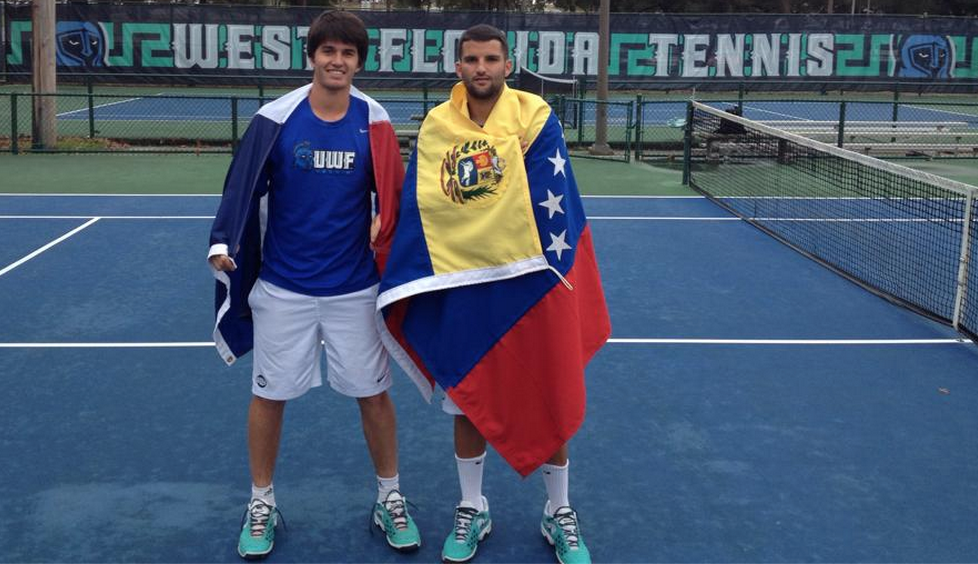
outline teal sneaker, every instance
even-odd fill
[[[278,525],[279,513],[276,507],[266,504],[263,500],[253,499],[250,503],[243,519],[243,524],[238,543],[238,553],[243,558],[251,560],[262,559],[272,551],[274,545],[275,529]]]
[[[571,507],[565,506],[560,507],[551,514],[549,500],[545,506],[543,519],[541,525],[541,532],[546,539],[554,548],[557,559],[562,564],[590,564],[592,559],[581,535],[577,514]]]
[[[482,500],[484,508],[481,512],[468,505],[460,505],[455,509],[454,529],[445,540],[442,553],[442,559],[446,562],[467,562],[475,556],[479,542],[483,540],[491,531],[492,526],[487,499],[483,495]]]
[[[375,504],[373,512],[373,522],[385,533],[388,544],[395,549],[404,552],[416,550],[421,546],[421,538],[417,527],[407,510],[406,499],[396,490],[392,490],[384,501]]]

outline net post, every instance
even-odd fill
[[[691,154],[692,142],[693,120],[693,101],[688,101],[686,111],[686,121],[684,125],[683,160],[683,169],[682,184],[689,187],[691,176]]]
[[[11,98],[11,154],[18,154],[18,140],[19,136],[18,129],[18,113],[17,109],[18,103],[18,94],[14,92],[10,94]]]
[[[962,231],[962,240],[961,249],[959,255],[959,265],[954,305],[954,310],[952,318],[952,325],[954,329],[960,331],[960,322],[965,298],[968,288],[968,272],[970,261],[970,241],[972,217],[974,212],[974,202],[976,195],[973,193],[966,196],[966,200]]]
[[[743,82],[740,82],[738,88],[738,100],[737,107],[739,115],[743,115],[743,106],[745,94],[745,87]]]
[[[422,92],[423,110],[422,115],[426,116],[428,112],[429,88],[427,80],[422,83]]]
[[[89,136],[90,140],[95,138],[95,111],[93,85],[91,81],[87,79],[87,91],[88,113]]]
[[[846,113],[846,100],[841,100],[839,108],[839,113],[837,142],[837,146],[841,149],[844,145],[844,136]]]
[[[238,98],[235,96],[231,96],[231,144],[232,154],[236,153],[238,137]]]

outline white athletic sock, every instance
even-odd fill
[[[476,457],[464,459],[456,456],[459,477],[462,496],[461,503],[468,505],[479,511],[484,511],[482,500],[482,485],[484,462],[486,454],[485,452]]]
[[[560,507],[569,506],[568,492],[569,470],[569,460],[562,466],[556,466],[551,464],[545,463],[541,466],[541,472],[546,488],[550,503],[550,511],[554,512]]]
[[[258,499],[273,507],[276,505],[273,484],[270,484],[265,487],[259,487],[253,484],[252,487],[252,492],[251,499]]]
[[[378,494],[377,502],[380,503],[386,500],[389,493],[394,490],[399,490],[399,474],[395,474],[393,477],[385,478],[377,476]]]

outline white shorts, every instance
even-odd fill
[[[287,400],[299,397],[310,389],[321,385],[321,355],[324,344],[327,360],[328,382],[333,389],[344,395],[354,397],[369,397],[387,390],[392,384],[387,351],[382,345],[377,326],[376,301],[378,285],[360,291],[337,296],[319,297],[295,293],[259,279],[250,293],[248,302],[252,310],[254,325],[254,359],[252,392],[257,396],[273,400]]]

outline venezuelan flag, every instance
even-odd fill
[[[394,357],[429,398],[434,384],[439,384],[501,455],[523,476],[532,472],[577,432],[585,413],[584,367],[610,336],[610,324],[588,226],[569,162],[561,125],[547,104],[539,96],[505,88],[484,127],[480,128],[468,118],[464,85],[454,87],[451,99],[430,112],[419,133],[418,146],[409,164],[401,198],[400,214],[378,299],[384,337]]]

